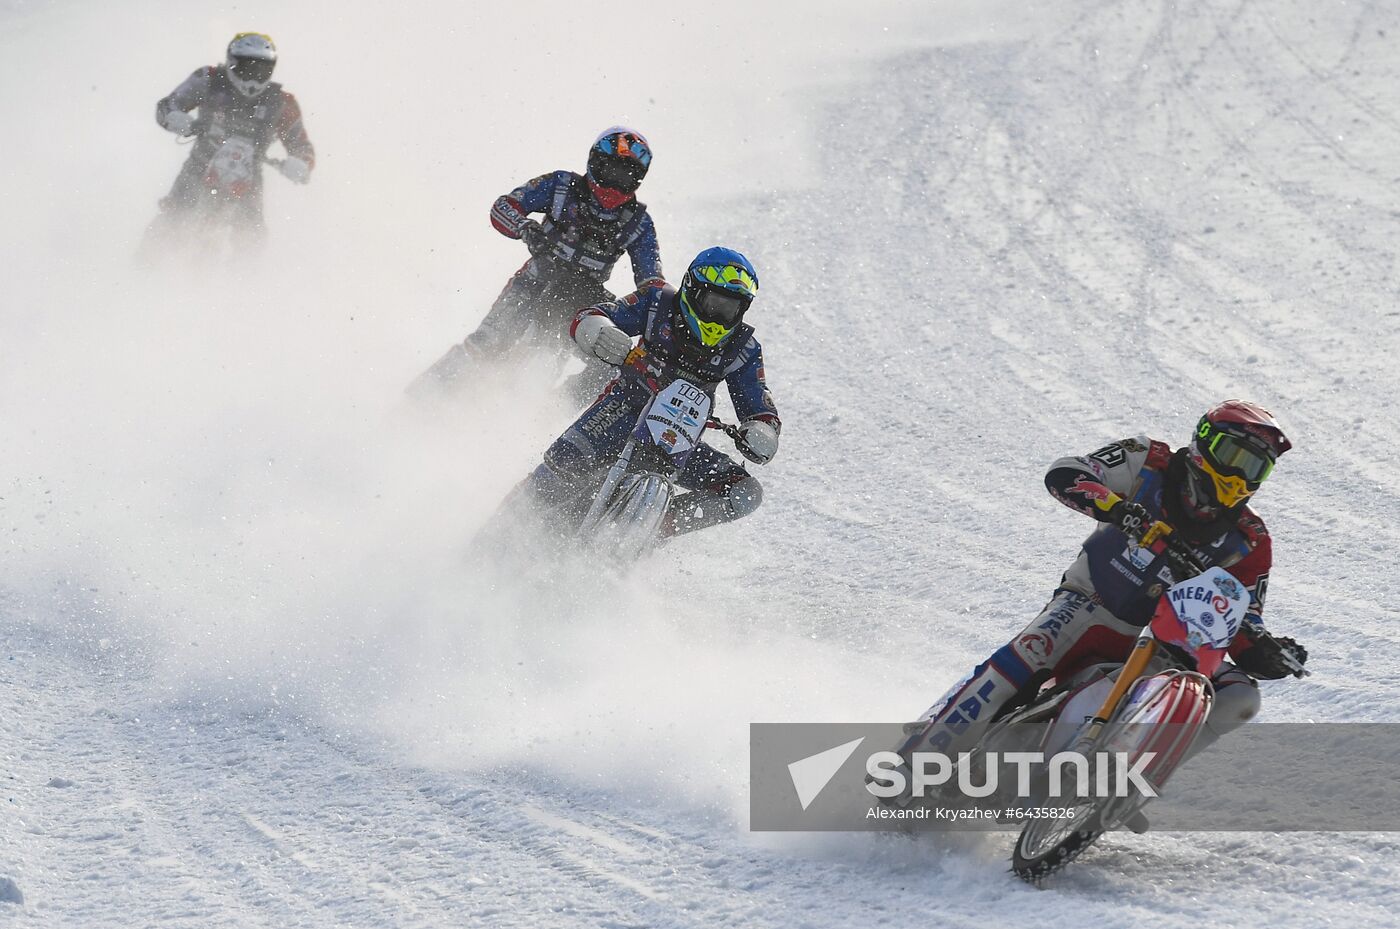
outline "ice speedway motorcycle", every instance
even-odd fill
[[[253,140],[241,135],[220,132],[217,128],[210,130],[201,127],[190,136],[189,140],[208,139],[217,145],[216,151],[206,167],[199,188],[199,199],[188,207],[159,214],[148,227],[139,252],[143,258],[152,258],[159,252],[175,249],[192,257],[232,257],[238,254],[239,236],[250,239],[250,244],[257,245],[259,240],[254,230],[246,229],[247,199],[261,196],[257,174],[260,163],[277,168],[283,161],[259,153]]]
[[[1093,766],[1136,770],[1156,795],[1188,756],[1215,705],[1213,680],[1237,632],[1256,639],[1269,634],[1245,620],[1250,595],[1241,583],[1221,567],[1209,567],[1160,520],[1136,535],[1139,547],[1168,552],[1174,582],[1163,594],[1124,662],[1100,663],[1073,672],[1062,681],[1048,683],[1028,704],[1014,708],[993,724],[966,760],[974,766],[994,752],[1039,751],[1045,759],[1067,751],[1084,758],[1091,771],[1085,779],[1102,784],[1120,780],[1119,771],[1092,770]],[[1123,827],[1135,832],[1147,831],[1144,809],[1152,797],[1139,791],[1121,791],[1122,795],[1057,798],[1042,772],[1028,796],[1015,800],[1024,811],[1054,809],[1058,815],[1019,820],[1025,822],[1012,853],[1012,870],[1025,881],[1036,885],[1077,858],[1106,832]],[[930,728],[926,723],[905,744],[905,752],[925,738]],[[1295,678],[1309,674],[1300,664],[1290,660]]]
[[[712,417],[713,398],[702,388],[679,376],[654,393],[639,415],[629,437],[597,489],[577,530],[577,537],[586,544],[627,563],[635,560],[658,543],[662,526],[676,493],[676,481],[707,429],[717,429],[738,442],[738,428]]]
[[[636,418],[633,428],[614,460],[595,470],[591,478],[579,482],[566,497],[541,507],[519,484],[470,543],[474,556],[490,558],[510,549],[535,550],[540,543],[539,530],[569,546],[601,556],[606,563],[628,567],[660,544],[663,524],[678,494],[677,480],[708,429],[719,431],[739,442],[739,429],[712,416],[713,398],[704,388],[678,376],[662,386],[651,385],[651,396]],[[534,528],[522,537],[515,533],[525,525]]]

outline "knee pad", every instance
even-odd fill
[[[667,528],[663,529],[663,534],[673,536],[729,522],[752,513],[761,504],[762,494],[761,485],[750,475],[730,483],[678,495],[672,505]]]
[[[1257,715],[1262,702],[1257,683],[1243,673],[1227,671],[1215,680],[1216,690],[1215,703],[1206,725],[1217,736],[1234,730]]]
[[[751,475],[747,475],[728,487],[724,494],[735,519],[750,515],[760,506],[763,496],[762,486],[756,478]]]

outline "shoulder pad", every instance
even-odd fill
[[[1166,443],[1155,440],[1148,440],[1146,466],[1154,470],[1164,470],[1169,464],[1174,454],[1170,446]]]

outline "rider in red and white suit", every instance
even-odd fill
[[[259,158],[253,162],[252,191],[237,202],[248,228],[262,232],[262,158],[273,141],[280,141],[287,153],[277,169],[295,183],[307,183],[315,162],[315,151],[304,127],[301,110],[295,97],[270,78],[278,56],[270,37],[255,33],[240,33],[229,43],[225,65],[198,68],[155,106],[158,125],[180,136],[196,140],[170,192],[160,203],[163,214],[176,214],[193,208],[206,193],[205,174],[224,141],[233,137],[247,138]]]
[[[1291,444],[1270,413],[1246,401],[1227,401],[1205,413],[1190,444],[1177,450],[1144,436],[1120,440],[1086,456],[1059,458],[1045,476],[1047,488],[1060,502],[1099,521],[1042,612],[1020,633],[983,662],[924,714],[925,725],[904,751],[936,751],[951,755],[971,749],[998,714],[1032,700],[1046,680],[1063,678],[1091,664],[1125,659],[1142,627],[1149,622],[1163,591],[1172,584],[1170,554],[1137,546],[1130,532],[1160,519],[1170,524],[1205,564],[1221,566],[1248,588],[1251,602],[1245,622],[1262,628],[1262,611],[1272,557],[1272,542],[1263,521],[1246,503]],[[1281,678],[1291,673],[1288,656],[1301,664],[1307,652],[1290,638],[1238,636],[1230,648],[1230,659],[1214,677],[1217,697],[1207,742],[1256,715],[1260,701],[1255,678]]]

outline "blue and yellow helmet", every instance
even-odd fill
[[[691,263],[682,281],[678,296],[679,315],[690,333],[701,346],[711,349],[720,347],[732,335],[758,291],[757,273],[747,258],[735,250],[723,247],[711,247],[701,252]]]

